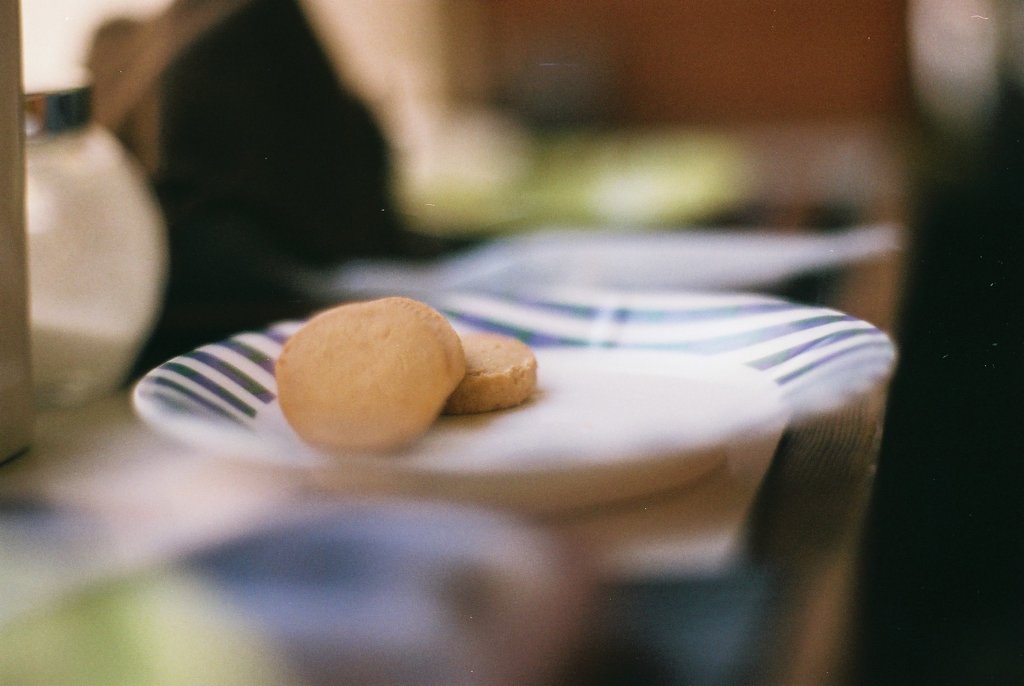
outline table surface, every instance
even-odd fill
[[[844,626],[827,604],[845,602],[859,518],[869,491],[885,389],[878,388],[844,407],[787,429],[762,484],[753,484],[750,494],[736,491],[727,475],[714,473],[676,493],[668,493],[637,506],[539,523],[585,546],[601,577],[631,613],[668,594],[692,636],[713,636],[708,611],[739,622],[757,616],[760,627],[735,655],[735,662],[754,665],[766,684],[796,669],[817,671],[832,663]],[[7,503],[35,503],[56,509],[68,524],[90,522],[86,546],[53,540],[64,560],[45,582],[22,580],[25,590],[0,603],[0,621],[106,577],[116,577],[174,560],[193,550],[236,533],[311,495],[307,481],[283,476],[278,469],[215,459],[155,434],[133,415],[128,394],[124,392],[72,409],[44,411],[39,415],[32,449],[4,467],[0,496]],[[678,623],[655,622],[648,613],[647,632],[679,631]],[[830,633],[818,617],[811,632],[804,627],[816,607],[833,625]],[[704,670],[692,660],[678,669]]]

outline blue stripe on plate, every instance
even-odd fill
[[[855,321],[850,316],[839,314],[826,314],[726,335],[704,339],[674,343],[645,345],[641,347],[653,347],[683,351],[701,354],[713,354],[737,351],[747,347],[792,334],[843,321]]]
[[[261,332],[262,334],[276,343],[282,345],[286,342],[289,337],[289,334],[278,327],[275,327],[268,329]]]
[[[871,349],[884,350],[891,350],[891,344],[886,340],[874,340],[837,351],[775,379],[778,384],[785,385],[808,373],[826,366],[831,366],[836,360]]]
[[[831,333],[783,350],[778,351],[758,359],[747,362],[748,366],[761,370],[767,370],[786,362],[810,351],[859,336],[870,336],[874,337],[880,335],[877,330],[864,328],[858,329],[847,329]]]
[[[159,369],[175,373],[189,380],[205,389],[228,405],[249,417],[255,417],[256,411],[253,407],[243,401],[220,384],[194,369],[178,362],[171,361],[160,366]]]
[[[455,324],[463,323],[477,329],[503,334],[517,338],[530,345],[536,347],[567,346],[575,347],[590,346],[600,343],[586,339],[549,334],[529,328],[510,324],[496,320],[449,309],[441,309],[442,313]]]
[[[235,423],[244,425],[242,421],[230,412],[222,407],[208,400],[192,390],[173,380],[163,377],[151,377],[150,383],[160,387],[164,387],[187,398],[190,401],[218,415]]]
[[[454,311],[446,311],[447,316],[478,328],[507,334],[539,347],[557,345],[566,346],[617,347],[683,351],[700,354],[712,354],[729,352],[791,334],[838,322],[857,322],[856,318],[840,313],[823,314],[741,332],[703,339],[674,341],[665,343],[622,343],[604,338],[586,338],[551,335],[496,320]]]
[[[187,353],[183,356],[197,361],[227,377],[253,397],[265,403],[272,402],[275,398],[275,394],[247,374],[228,362],[205,350],[201,349]]]
[[[140,387],[141,392],[140,395],[150,401],[158,403],[162,410],[166,410],[178,414],[193,415],[197,414],[196,406],[188,398],[184,397],[176,391],[159,388],[152,382],[147,382],[144,386]]]
[[[599,305],[571,304],[533,300],[521,300],[520,304],[538,309],[566,315],[573,318],[590,320],[606,318],[622,322],[664,323],[699,322],[770,313],[788,310],[805,309],[795,304],[783,301],[759,302],[712,307],[662,308],[648,308],[633,306],[610,307]]]
[[[274,362],[273,358],[261,351],[240,341],[236,338],[229,338],[217,344],[230,349],[244,357],[262,368],[270,374],[274,374]]]

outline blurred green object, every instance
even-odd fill
[[[399,181],[399,201],[413,229],[432,234],[494,234],[542,224],[565,224],[628,227],[678,226],[697,222],[738,204],[749,194],[751,183],[749,154],[741,144],[725,135],[669,130],[625,132],[580,132],[529,136],[482,146],[476,157],[465,148],[449,162],[416,179]]]
[[[542,219],[571,223],[620,224],[649,226],[686,223],[708,215],[736,201],[744,193],[746,164],[741,150],[727,138],[717,136],[663,132],[591,138],[583,135],[552,139],[542,146],[542,159],[532,189]]]
[[[0,682],[6,686],[215,686],[280,686],[292,683],[267,643],[233,616],[210,591],[194,579],[164,573],[105,583],[69,596],[47,608],[10,621],[0,629]]]

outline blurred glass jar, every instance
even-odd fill
[[[90,88],[75,87],[64,90],[32,93],[25,96],[26,160],[26,214],[28,233],[30,308],[33,384],[38,407],[70,406],[114,391],[126,381],[133,362],[153,326],[160,307],[167,267],[166,233],[159,207],[140,169],[110,133],[90,120]]]

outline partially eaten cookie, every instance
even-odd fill
[[[445,403],[444,413],[453,415],[481,413],[514,407],[523,403],[533,394],[537,379],[537,361],[530,347],[516,338],[496,333],[469,333],[461,338],[466,361],[466,374]]]

